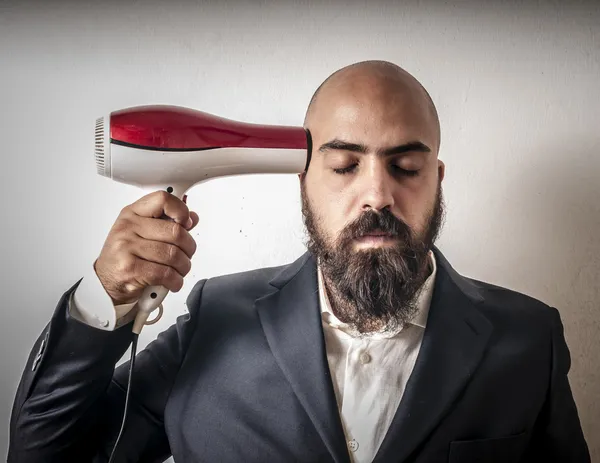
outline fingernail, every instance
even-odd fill
[[[188,229],[193,226],[193,221],[190,217],[187,222],[186,228]]]

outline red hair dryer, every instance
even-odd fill
[[[126,108],[97,119],[95,133],[95,156],[98,173],[119,182],[137,186],[149,192],[165,190],[181,199],[192,186],[212,178],[244,174],[269,173],[303,173],[308,167],[312,147],[310,133],[301,127],[250,124],[227,119],[184,107],[161,105],[151,105]],[[169,291],[165,288],[158,286],[147,287],[137,303],[138,309],[133,331],[139,334],[144,324],[156,323],[162,314],[162,302]],[[148,315],[157,308],[161,309],[158,315],[152,322],[147,322]]]

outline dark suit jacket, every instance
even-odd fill
[[[176,463],[209,462],[350,462],[349,455],[337,407],[327,361],[319,307],[315,260],[307,253],[292,264],[203,280],[196,284],[187,301],[189,315],[183,316],[136,357],[128,423],[118,454],[117,462],[160,462],[173,453]],[[558,311],[530,297],[492,285],[464,278],[455,272],[438,249],[434,250],[439,265],[432,302],[420,352],[401,403],[374,462],[452,462],[539,462],[582,463],[590,461],[567,376],[571,361]],[[11,422],[9,463],[105,462],[119,430],[124,402],[128,364],[113,368],[131,343],[130,325],[111,332],[97,330],[68,317],[67,300],[78,283],[63,295],[51,320],[35,344],[17,392]]]

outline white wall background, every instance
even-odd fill
[[[95,258],[121,208],[139,198],[140,191],[97,176],[93,156],[94,118],[113,110],[133,105],[157,103],[178,104],[249,122],[300,125],[311,93],[333,70],[362,59],[386,59],[399,63],[421,80],[439,107],[443,131],[441,158],[448,164],[445,188],[449,216],[439,245],[461,273],[531,294],[560,309],[572,355],[571,381],[581,418],[595,461],[600,461],[600,180],[600,2],[350,1],[327,2],[229,1],[212,2],[0,2],[0,134],[2,218],[2,295],[0,406],[0,451],[6,450],[10,408],[27,354],[63,294]],[[304,251],[297,177],[273,175],[220,179],[191,190],[188,204],[202,219],[194,234],[199,246],[183,291],[167,297],[167,314],[159,325],[145,328],[140,342],[145,345],[184,311],[185,296],[199,278],[292,261]]]

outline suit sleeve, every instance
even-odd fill
[[[552,361],[551,380],[548,394],[544,408],[537,422],[530,450],[532,461],[543,461],[549,463],[590,463],[590,458],[589,450],[581,426],[577,408],[570,386],[568,376],[571,364],[570,353],[564,337],[564,329],[558,309],[552,308],[552,351],[551,355]]]
[[[36,341],[28,359],[18,387],[11,415],[8,463],[107,462],[121,426],[126,392],[129,361],[114,369],[117,363],[126,352],[132,340],[131,323],[113,331],[99,330],[73,318],[69,312],[69,302],[81,279],[62,296],[50,321]],[[199,306],[205,279],[196,284],[187,299],[189,314],[180,316],[175,323],[137,355],[133,376],[127,423],[115,460],[116,463],[129,461],[162,462],[171,455],[163,424],[164,409],[174,381],[187,350],[196,322],[194,312]]]

